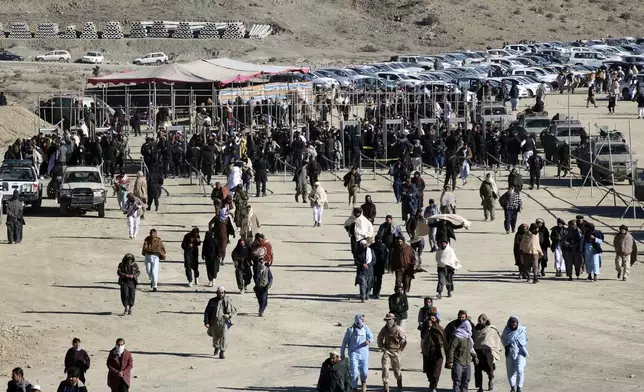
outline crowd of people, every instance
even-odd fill
[[[488,391],[494,389],[497,364],[505,354],[508,381],[513,392],[522,392],[529,344],[527,330],[514,315],[508,319],[501,333],[484,313],[474,322],[463,309],[452,322],[443,323],[434,301],[455,295],[454,275],[462,266],[452,245],[458,229],[470,229],[471,223],[457,213],[457,186],[467,186],[471,166],[523,165],[530,175],[530,189],[538,188],[543,161],[537,152],[535,140],[512,129],[502,129],[484,124],[474,124],[471,129],[451,125],[448,115],[439,114],[439,123],[419,130],[410,122],[399,132],[387,129],[381,109],[370,105],[360,128],[335,129],[323,120],[308,123],[308,133],[297,131],[291,135],[278,127],[267,133],[250,131],[195,134],[186,141],[186,135],[161,131],[154,139],[148,136],[140,150],[144,166],[132,182],[124,170],[129,154],[128,138],[122,133],[89,137],[66,132],[59,137],[39,135],[30,140],[18,141],[10,147],[4,159],[32,159],[39,172],[55,181],[66,165],[100,165],[111,182],[120,209],[127,221],[129,239],[137,239],[141,220],[153,206],[157,212],[165,179],[195,175],[210,186],[213,176],[224,174],[226,181],[212,183],[213,216],[203,233],[198,226],[188,230],[181,242],[187,287],[200,286],[200,258],[205,263],[208,287],[215,287],[215,296],[209,300],[203,314],[203,324],[212,341],[215,357],[226,359],[229,333],[239,312],[224,287],[216,284],[222,266],[231,259],[238,292],[247,294],[250,284],[257,299],[259,318],[264,316],[274,278],[272,268],[275,257],[271,243],[261,231],[260,216],[249,203],[254,188],[254,197],[267,197],[269,174],[288,166],[293,168],[294,200],[311,206],[314,227],[320,227],[330,200],[320,180],[321,172],[347,169],[342,178],[351,212],[344,224],[356,270],[355,283],[361,303],[381,298],[385,273],[395,276],[382,329],[374,336],[363,313],[357,314],[344,335],[339,351],[332,351],[322,366],[317,387],[319,392],[366,391],[370,348],[374,339],[381,355],[383,389],[403,388],[402,361],[410,325],[420,331],[423,368],[431,391],[436,391],[443,367],[450,369],[454,392],[467,391],[473,369],[476,389],[482,392],[486,374]],[[567,224],[561,217],[549,231],[543,218],[531,224],[518,223],[523,207],[523,179],[518,170],[512,169],[507,180],[507,191],[502,193],[489,172],[478,189],[485,221],[494,221],[497,201],[504,212],[505,234],[514,233],[514,255],[519,277],[537,283],[546,273],[549,252],[553,254],[556,278],[565,275],[571,280],[586,271],[588,280],[597,281],[600,270],[604,235],[581,216]],[[365,145],[374,151],[373,158],[395,157],[390,169],[394,199],[401,209],[402,225],[397,225],[390,214],[377,224],[378,209],[370,194],[365,196],[363,205],[358,200],[361,184],[360,164]],[[408,294],[417,275],[426,272],[429,264],[422,256],[428,242],[429,253],[434,253],[437,277],[436,296],[424,298],[416,322],[409,322]],[[114,392],[128,391],[131,383],[132,354],[125,349],[125,341],[119,338],[107,357],[108,387]],[[85,375],[91,364],[88,354],[80,348],[80,339],[75,339],[64,360],[67,378],[61,382],[58,392],[86,392]],[[116,267],[124,316],[132,316],[141,274],[134,254],[127,252]],[[166,259],[167,249],[154,228],[143,241],[142,254],[151,294],[159,291],[159,264]],[[618,278],[626,281],[637,252],[635,241],[624,225],[614,239]],[[21,242],[23,215],[18,193],[6,204],[9,242]],[[444,180],[440,197],[435,199],[429,196],[422,171],[428,163]],[[41,390],[26,381],[23,369],[15,368],[7,392]],[[232,251],[227,254],[228,244],[239,235]],[[560,167],[568,168],[570,163],[561,158]],[[394,372],[391,384],[389,368]]]

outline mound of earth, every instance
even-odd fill
[[[0,109],[0,146],[6,146],[11,144],[17,139],[30,138],[37,134],[40,128],[49,128],[53,126],[25,108],[20,106],[2,106]]]

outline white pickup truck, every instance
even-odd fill
[[[99,167],[87,166],[67,166],[64,171],[58,195],[58,200],[61,215],[65,216],[74,210],[83,214],[89,211],[97,211],[100,218],[105,218],[105,206],[107,195],[107,191],[104,185],[102,173]]]

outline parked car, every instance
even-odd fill
[[[375,77],[364,77],[366,78],[359,79],[355,81],[355,88],[359,91],[379,91],[383,92],[396,90],[397,86],[395,82]]]
[[[588,175],[591,166],[588,162],[593,161],[593,177],[597,180],[602,181],[610,181],[614,178],[615,181],[623,181],[628,180],[630,184],[632,181],[632,172],[637,163],[636,159],[631,160],[631,153],[627,144],[622,141],[612,141],[609,143],[607,139],[598,139],[593,142],[593,155],[591,157],[588,151],[579,151],[580,157],[587,162],[577,161],[577,165],[580,169],[582,176]]]
[[[137,65],[148,65],[152,64],[159,65],[166,63],[169,59],[167,55],[162,52],[156,52],[154,53],[149,53],[142,57],[134,59],[133,63]]]
[[[35,56],[35,61],[50,61],[67,62],[71,62],[71,55],[68,51],[64,50],[54,50],[41,55]]]
[[[104,61],[104,57],[102,53],[95,51],[89,51],[80,59],[82,63],[97,64],[102,64]]]
[[[24,57],[15,54],[3,49],[4,50],[0,50],[0,61],[23,61]]]

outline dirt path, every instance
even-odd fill
[[[386,299],[359,304],[346,233],[341,226],[349,212],[342,184],[326,174],[321,177],[330,199],[322,228],[313,228],[310,207],[293,202],[292,185],[280,176],[270,178],[269,188],[275,193],[269,197],[250,200],[275,250],[274,281],[265,318],[257,318],[257,303],[253,294],[237,295],[231,264],[224,266],[216,283],[225,285],[240,313],[231,332],[227,360],[212,359],[212,348],[202,323],[202,311],[214,291],[206,287],[186,287],[179,240],[194,224],[204,230],[212,212],[211,203],[184,180],[166,182],[170,197],[162,197],[160,212],[146,214],[138,240],[128,240],[125,221],[110,198],[106,219],[89,216],[60,218],[52,201],[47,201],[38,216],[26,216],[25,241],[19,246],[0,245],[3,324],[0,329],[0,362],[5,375],[16,365],[25,368],[27,379],[50,392],[63,377],[62,359],[73,337],[80,337],[94,362],[87,376],[90,391],[107,391],[105,358],[117,337],[123,337],[134,356],[133,389],[164,390],[215,388],[226,391],[313,391],[321,364],[330,349],[337,348],[355,313],[366,313],[367,323],[377,334],[387,309]],[[513,237],[504,234],[500,210],[494,222],[484,222],[478,195],[479,180],[472,177],[469,185],[457,191],[458,212],[474,223],[470,231],[458,231],[455,248],[464,268],[457,273],[455,297],[437,302],[445,324],[461,309],[467,309],[474,318],[485,312],[500,330],[510,314],[517,315],[528,328],[530,340],[526,390],[545,391],[633,391],[641,389],[644,372],[639,364],[643,351],[644,313],[641,265],[634,268],[630,282],[615,281],[612,247],[606,245],[600,282],[568,281],[553,278],[551,260],[548,275],[538,286],[517,281],[511,251]],[[569,220],[580,211],[595,222],[610,243],[623,208],[612,208],[610,199],[597,209],[598,190],[591,199],[588,189],[576,200],[577,190],[552,186],[550,181],[539,191],[526,192],[521,223],[544,218],[548,227],[555,225],[555,216]],[[142,276],[133,317],[122,317],[115,267],[127,251],[139,257],[144,234],[154,226],[168,248],[168,261],[161,264],[159,293],[148,292],[147,277]],[[409,345],[403,359],[407,391],[424,391],[427,387],[419,351],[419,335],[409,321]],[[373,197],[379,212],[378,222],[388,213],[401,216],[384,179],[365,173],[363,186]],[[429,272],[418,276],[412,284],[409,315],[413,319],[425,296],[434,294],[436,282],[432,254],[423,256]],[[370,357],[370,391],[380,384],[379,355],[374,350]],[[428,175],[425,199],[439,197],[437,182]],[[498,367],[498,389],[507,388],[503,361]],[[439,387],[447,389],[451,384],[449,372],[444,370]],[[386,295],[393,287],[393,276],[386,276],[382,290]],[[498,177],[499,188],[505,188],[505,172]],[[628,107],[620,104],[618,116],[626,116]]]

